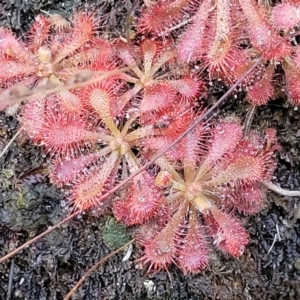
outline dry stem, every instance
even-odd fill
[[[121,247],[114,251],[109,254],[100,260],[84,274],[72,289],[64,298],[63,300],[69,300],[73,294],[77,289],[84,281],[86,278],[90,276],[92,272],[93,272],[103,263],[117,253],[124,249],[132,243],[134,242],[134,239],[133,239]]]

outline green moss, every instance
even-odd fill
[[[119,223],[117,223],[115,218],[111,217],[108,217],[106,221],[103,231],[103,240],[105,244],[109,249],[114,250],[119,248],[130,241],[130,237],[127,233],[126,228],[125,226]]]

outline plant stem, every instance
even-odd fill
[[[288,190],[284,189],[279,186],[276,185],[269,181],[265,181],[261,183],[269,189],[281,195],[286,196],[300,196],[300,191],[294,190]]]

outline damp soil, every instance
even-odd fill
[[[220,299],[224,300],[239,299],[300,299],[300,199],[280,196],[268,191],[265,210],[254,216],[240,216],[250,236],[250,242],[243,256],[239,259],[232,258],[212,249],[210,263],[206,270],[195,276],[185,276],[174,266],[169,268],[170,276],[165,272],[149,274],[135,261],[139,256],[139,250],[135,245],[130,260],[122,262],[125,252],[117,254],[102,265],[85,281],[71,299],[173,299]],[[91,212],[72,220],[68,223],[27,248],[8,261],[0,265],[0,299],[55,300],[63,299],[85,272],[99,260],[111,252],[103,240],[108,217],[95,215]],[[47,157],[24,136],[20,135],[0,160],[0,257],[61,220],[68,214],[64,192],[51,185],[47,178]],[[100,1],[82,1],[78,0],[62,1],[7,0],[1,2],[0,26],[11,27],[19,35],[23,35],[36,15],[43,11],[60,14],[67,17],[76,9],[81,8],[95,11],[100,17],[105,16],[105,27],[116,36],[125,34],[126,18],[133,4],[138,5],[137,1],[122,0]],[[277,130],[279,141],[282,147],[278,154],[278,166],[274,176],[274,182],[286,189],[300,190],[300,127],[299,112],[284,100],[279,98],[257,109],[251,128],[260,131],[271,126]],[[250,107],[243,99],[243,94],[237,94],[237,100],[233,97],[220,107],[216,117],[233,114],[244,119]],[[18,122],[16,118],[0,113],[0,150],[4,148],[18,130]],[[213,103],[223,92],[222,87],[215,84],[211,87],[208,102]]]

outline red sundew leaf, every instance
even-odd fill
[[[172,213],[172,208],[168,205],[164,204],[162,205],[161,205],[154,218],[150,220],[146,223],[140,225],[136,227],[135,233],[136,239],[139,244],[144,245],[153,240],[158,233],[161,232],[166,225],[170,220]]]
[[[143,34],[148,33],[152,33],[157,35],[161,35],[168,29],[180,22],[184,17],[185,12],[188,12],[193,10],[197,7],[200,2],[199,0],[166,0],[168,1],[159,0],[151,6],[143,11],[138,23],[138,32]]]
[[[33,98],[26,104],[22,107],[21,116],[20,121],[24,129],[24,130],[35,143],[40,143],[42,138],[41,134],[42,128],[43,130],[45,115],[45,106],[46,100],[43,96],[38,98]]]
[[[216,192],[219,198],[218,203],[224,207],[228,209],[233,209],[245,214],[254,214],[260,212],[264,207],[265,193],[257,183],[253,185],[244,185],[236,187],[233,192],[231,188],[220,187]]]
[[[155,185],[159,187],[166,187],[170,185],[172,183],[173,179],[172,175],[169,172],[165,171],[160,171],[157,175],[155,179]]]
[[[80,152],[80,147],[88,144],[92,142],[96,142],[100,140],[101,136],[99,133],[87,130],[86,127],[86,123],[79,115],[71,114],[61,114],[54,110],[49,108],[44,116],[44,122],[38,133],[36,134],[36,138],[40,141],[40,145],[44,146],[47,152],[51,154],[52,156],[56,154],[63,157],[65,156],[68,158],[72,157],[76,152]]]
[[[48,42],[47,39],[49,35],[50,31],[51,24],[50,20],[46,17],[44,16],[38,15],[35,19],[33,23],[27,36],[28,40],[28,44],[30,45],[30,50],[34,52],[35,52],[43,45]]]
[[[118,40],[115,46],[118,57],[128,66],[135,66],[136,64],[135,58],[133,56],[131,52],[132,52],[132,50],[128,44],[120,40]]]
[[[145,74],[148,74],[145,76],[150,76],[151,72],[151,68],[153,64],[155,57],[158,52],[158,44],[151,40],[147,39],[142,42],[140,47],[141,49],[143,60],[144,70]]]
[[[265,59],[281,59],[290,54],[291,50],[291,47],[285,38],[281,37],[278,33],[274,31],[272,27],[266,22],[267,16],[267,11],[259,9],[258,4],[252,0],[242,0],[240,4],[247,19],[249,23],[249,25],[247,29],[250,41],[254,48],[255,48],[262,54]]]
[[[197,78],[187,77],[183,77],[183,78],[175,80],[171,80],[167,82],[172,88],[178,92],[185,98],[189,99],[194,98],[200,95],[205,93],[206,90],[204,81],[201,80]]]
[[[67,73],[68,69],[70,74],[74,74],[74,70],[78,69],[79,70],[83,69],[87,69],[91,71],[108,71],[113,69],[112,68],[108,68],[114,64],[110,60],[112,59],[113,53],[112,47],[110,43],[106,40],[96,37],[89,42],[84,44],[75,52],[70,54],[70,56],[64,59],[59,66],[63,70],[59,73]],[[55,54],[60,51],[61,46],[65,49],[64,45],[54,44],[51,49]],[[67,43],[72,43],[72,38],[65,37]],[[102,62],[102,69],[98,68],[100,59]],[[58,43],[62,39],[56,36],[54,37],[58,39]],[[65,68],[66,65],[70,68]],[[105,65],[103,62],[106,62],[106,67]],[[56,74],[59,72],[57,70]]]
[[[194,171],[196,165],[199,163],[202,156],[205,152],[207,146],[203,144],[203,141],[205,141],[208,134],[208,128],[206,124],[200,123],[197,127],[186,136],[181,142],[184,148],[182,155],[183,156],[184,168],[185,170],[191,167]]]
[[[59,99],[58,100],[62,107],[62,111],[63,109],[65,113],[71,113],[73,112],[79,114],[83,108],[82,102],[81,101],[79,96],[74,93],[69,91],[64,91],[60,92],[55,96]]]
[[[264,180],[264,167],[263,158],[259,157],[248,156],[244,155],[246,156],[239,157],[232,161],[226,169],[220,171],[217,175],[212,178],[212,184],[217,185],[229,183],[234,186],[238,183],[242,183],[249,184],[256,182],[260,182]]]
[[[82,103],[87,115],[94,115],[95,118],[100,119],[103,112],[103,101],[109,105],[109,114],[114,117],[121,112],[118,106],[118,101],[117,97],[120,90],[122,86],[115,80],[109,79],[105,79],[84,88],[81,94]]]
[[[216,125],[216,126],[213,130],[213,136],[209,146],[208,154],[205,159],[202,168],[208,168],[213,166],[214,164],[225,156],[235,148],[242,138],[243,133],[242,132],[242,128],[240,124],[235,120],[229,121],[231,120],[225,120]]]
[[[111,181],[115,182],[115,178],[111,178],[111,175],[114,174],[114,171],[119,165],[120,158],[118,152],[113,152],[108,156],[107,156],[101,166],[97,167],[91,172],[87,175],[83,174],[81,176],[77,177],[75,182],[73,182],[73,187],[69,197],[70,201],[73,205],[74,209],[85,211],[91,208],[95,208],[103,206],[103,202],[98,201],[107,191],[111,187],[112,183]]]
[[[53,59],[53,64],[57,64],[69,56],[72,55],[87,43],[93,43],[95,36],[96,30],[99,25],[99,21],[91,14],[82,12],[78,12],[78,13],[74,15],[72,22],[73,26],[70,34],[72,38],[68,37],[62,40],[63,47],[61,47],[60,51],[56,53],[55,57]]]
[[[165,231],[163,230],[150,242],[144,245],[145,249],[144,250],[144,255],[138,260],[142,261],[143,265],[150,264],[148,271],[152,270],[157,271],[162,269],[167,270],[169,264],[175,263],[177,251],[174,241],[176,236],[172,235],[168,235],[167,237]]]
[[[236,22],[241,22],[236,20],[236,16],[233,15],[237,13],[236,3],[230,4],[221,0],[215,2],[215,13],[212,13],[212,17],[209,24],[208,36],[204,44],[208,44],[204,47],[206,50],[203,59],[203,68],[208,68],[209,76],[209,80],[218,79],[222,79],[224,82],[232,84],[235,80],[235,70],[239,65],[243,64],[247,61],[246,52],[238,46],[237,40],[242,32],[237,32]]]
[[[97,55],[93,63],[90,67],[91,70],[96,71],[104,71],[102,72],[111,71],[117,69],[119,65],[117,60],[113,60],[111,56],[112,47],[109,43],[108,41],[103,40],[103,48],[105,49],[105,53],[100,53],[100,55]],[[116,79],[120,76],[119,74],[114,76],[110,76],[109,79],[112,80]],[[106,48],[105,44],[108,43],[109,45],[109,49],[106,49]],[[101,40],[100,42],[99,41],[100,45],[102,44]]]
[[[238,190],[236,192],[236,197],[237,201],[235,201],[234,205],[237,210],[241,212],[243,212],[247,214],[254,214],[260,212],[264,207],[264,202],[265,194],[261,189],[259,186],[255,185],[254,186],[242,187]]]
[[[220,47],[216,52],[213,57],[208,56],[206,59],[206,63],[202,63],[208,66],[209,76],[210,80],[217,79],[221,79],[228,83],[232,83],[236,80],[237,76],[235,71],[239,66],[247,63],[247,58],[246,60],[245,52],[237,46],[232,44],[231,43],[230,39],[226,39]]]
[[[150,222],[137,226],[135,231],[134,234],[136,238],[138,244],[143,245],[147,244],[148,243],[155,238],[155,237],[165,226],[168,219],[163,218],[165,222],[163,223],[157,222],[161,220],[162,219],[159,219],[155,218],[155,219],[150,221]]]
[[[292,4],[293,3],[280,3],[282,4],[277,4],[272,10],[272,14],[271,18],[273,22],[273,25],[279,29],[285,29],[287,30],[291,29],[296,26],[300,21],[300,16],[299,11],[300,13],[299,3],[297,8],[297,6]]]
[[[266,128],[265,131],[265,136],[266,144],[265,146],[266,150],[271,151],[279,150],[280,149],[280,145],[277,142],[277,138],[276,134],[277,134],[276,130],[273,128]]]
[[[249,87],[247,94],[247,99],[254,105],[262,105],[267,103],[269,99],[273,96],[274,90],[273,86],[272,85],[272,79],[274,67],[273,65],[269,65],[264,74],[263,74],[261,79],[252,86]]]
[[[171,105],[174,100],[176,93],[172,87],[168,84],[164,83],[158,83],[147,87],[144,90],[144,95],[141,102],[139,107],[142,114],[147,113],[145,112],[158,111],[164,109],[167,107]]]
[[[1,39],[0,48],[0,57],[4,59],[23,59],[27,57],[27,53],[25,49],[24,45],[20,40],[15,37],[11,30],[3,28],[0,28],[0,41]]]
[[[191,62],[199,59],[199,58],[203,52],[203,47],[205,43],[206,36],[205,35],[206,31],[206,27],[208,23],[209,12],[212,7],[211,0],[204,0],[200,6],[198,10],[193,19],[192,24],[188,28],[186,32],[181,36],[177,49],[178,56],[181,61],[186,62]]]
[[[86,163],[88,164],[88,162],[81,157],[77,157],[79,158],[74,158],[67,160],[55,159],[51,164],[49,170],[49,175],[51,183],[55,184],[57,187],[61,187],[71,182],[82,170],[84,168]]]
[[[213,207],[210,214],[204,215],[204,219],[207,226],[214,239],[214,244],[221,250],[230,254],[235,257],[239,257],[244,253],[245,247],[248,243],[248,235],[243,227],[240,223],[238,219],[231,215],[223,212],[217,208]]]
[[[84,156],[80,156],[76,158],[67,159],[63,159],[59,158],[52,161],[49,170],[50,181],[57,186],[61,187],[64,185],[69,184],[82,172],[87,171],[87,166],[97,161],[100,157],[97,152],[92,154]]]
[[[299,71],[295,68],[291,68],[287,66],[284,68],[286,78],[287,86],[287,94],[290,101],[295,105],[299,105],[300,103],[300,71]]]
[[[73,26],[72,33],[74,35],[74,39],[78,42],[81,42],[81,44],[91,41],[94,37],[100,24],[99,23],[99,19],[96,18],[94,14],[83,12],[79,12],[74,15],[72,22]]]
[[[126,196],[124,200],[115,201],[113,205],[113,211],[115,216],[117,220],[121,221],[127,225],[143,224],[151,218],[153,218],[157,215],[157,211],[162,204],[163,200],[160,190],[154,185],[154,179],[147,172],[143,172],[134,178],[133,184],[130,186]]]
[[[167,146],[177,137],[185,130],[190,126],[194,119],[194,115],[191,108],[182,104],[175,107],[170,107],[163,111],[159,113],[150,115],[151,119],[152,120],[147,120],[149,125],[149,123],[154,125],[155,135],[145,139],[142,142],[143,148],[146,148],[154,150],[158,150],[162,149]],[[165,155],[172,161],[185,158],[187,154],[187,139],[185,138],[174,147],[168,151]],[[203,125],[197,127],[199,131],[190,141],[193,145],[197,144],[197,147],[194,152],[196,156],[199,156],[203,149],[201,144],[198,145],[197,142],[199,138],[204,132]],[[146,119],[146,115],[141,117]],[[182,112],[186,108],[186,110]],[[149,115],[147,118],[149,119]]]
[[[190,218],[188,226],[187,233],[183,239],[183,244],[179,248],[177,258],[178,263],[180,267],[183,271],[185,275],[190,274],[188,273],[194,274],[198,273],[206,267],[208,263],[209,256],[209,252],[207,247],[207,243],[205,240],[205,233],[198,223],[197,217],[195,211],[192,214],[190,211]]]
[[[5,84],[8,82],[11,82],[18,81],[25,76],[25,75],[29,77],[33,75],[37,69],[36,66],[28,64],[28,63],[12,61],[2,61],[0,67],[0,83]]]
[[[10,104],[6,103],[2,102],[1,104],[0,102],[0,111],[2,111],[6,109],[9,105]]]
[[[95,14],[88,12],[82,11],[78,11],[72,16],[72,20],[71,21],[73,25],[74,31],[83,31],[87,32],[88,35],[92,35],[96,33],[96,29],[98,29],[99,23],[99,19],[96,18]]]
[[[162,136],[159,136],[155,137],[151,137],[144,140],[143,139],[142,145],[144,149],[149,149],[158,151],[158,150],[166,148],[173,140],[174,139]],[[174,161],[183,159],[184,157],[184,153],[185,149],[182,143],[178,143],[177,145],[165,153],[165,155],[170,161]]]
[[[296,46],[293,52],[293,57],[292,55],[293,60],[295,63],[297,69],[300,69],[300,46]]]
[[[188,202],[184,202],[170,220],[162,231],[161,231],[152,239],[147,241],[143,244],[144,248],[144,255],[138,261],[142,261],[143,265],[150,263],[148,271],[152,269],[155,271],[162,269],[167,270],[168,265],[175,262],[178,251],[178,242],[177,238],[183,226],[186,212],[188,204]]]
[[[221,178],[224,174],[223,180],[223,184],[231,177],[232,182],[228,182],[226,183],[235,186],[240,183],[245,184],[252,184],[271,179],[275,166],[274,151],[280,149],[276,139],[276,135],[273,129],[269,128],[266,132],[265,136],[260,136],[257,134],[252,132],[248,137],[241,140],[232,152],[227,154],[225,159],[214,166],[214,173],[218,176],[219,184],[222,180]],[[246,169],[237,170],[236,168],[242,167]],[[225,171],[229,171],[228,175]],[[241,175],[240,179],[237,178]],[[248,161],[249,165],[246,165]],[[212,182],[214,182],[213,178]]]

